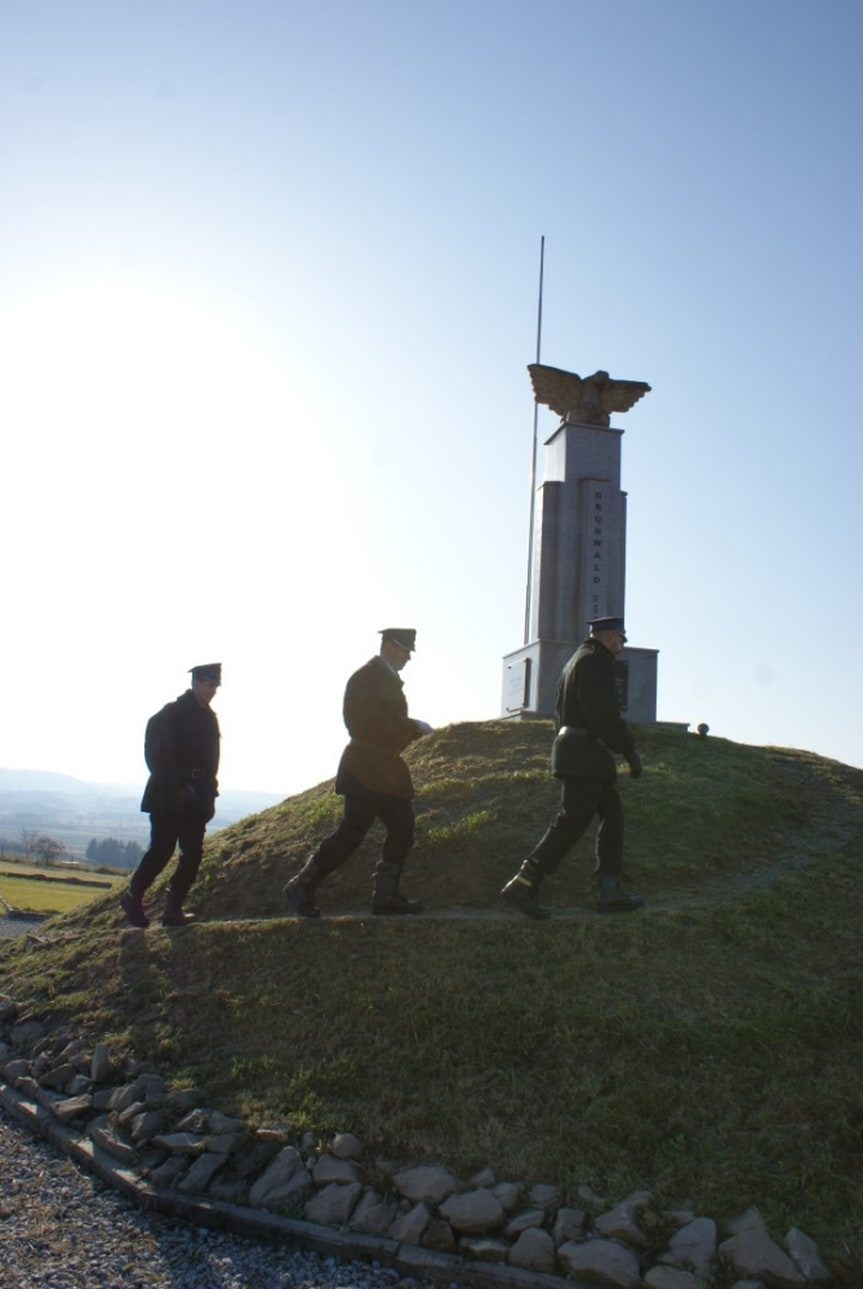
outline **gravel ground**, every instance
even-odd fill
[[[208,1230],[144,1212],[79,1169],[47,1143],[34,1138],[0,1109],[0,1283],[7,1289],[30,1289],[33,1285],[54,1289],[309,1289],[433,1289],[393,1271],[368,1264],[352,1264]]]

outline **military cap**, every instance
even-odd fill
[[[221,663],[210,663],[196,666],[190,669],[193,682],[203,680],[212,682],[217,685],[221,685]]]
[[[391,641],[395,643],[400,647],[410,652],[415,651],[416,630],[407,628],[387,628],[380,631],[383,641]]]
[[[623,618],[619,616],[610,616],[590,620],[589,625],[593,634],[603,631],[614,631],[621,635],[625,643],[627,638],[625,632]]]

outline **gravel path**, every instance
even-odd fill
[[[47,1143],[34,1138],[0,1108],[0,1283],[7,1289],[169,1289],[432,1289],[389,1269],[363,1264],[351,1264],[208,1230],[144,1212],[79,1169]]]

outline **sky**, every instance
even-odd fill
[[[540,238],[545,238],[541,361],[573,372],[649,382],[652,391],[615,424],[622,428],[622,486],[628,495],[626,623],[630,644],[658,650],[658,714],[742,743],[794,747],[862,766],[860,427],[863,5],[857,0],[276,0],[0,1],[0,424],[2,428],[0,766],[57,771],[95,782],[144,783],[143,734],[146,717],[187,688],[190,666],[221,660],[222,786],[292,794],[332,776],[346,736],[340,711],[346,677],[378,650],[381,627],[414,626],[418,648],[403,676],[411,714],[438,726],[500,716],[504,656],[522,646],[534,409],[527,367],[536,357]],[[540,441],[553,434],[559,418],[540,408]]]

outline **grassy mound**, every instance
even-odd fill
[[[417,787],[418,838],[403,887],[427,902],[426,916],[402,921],[367,917],[377,835],[320,891],[325,917],[319,924],[284,919],[280,887],[340,816],[340,802],[325,783],[220,833],[209,841],[194,903],[205,922],[178,932],[121,930],[113,895],[44,925],[45,949],[14,941],[0,952],[0,988],[89,1037],[134,1051],[175,1081],[195,1081],[208,1104],[264,1122],[288,1121],[321,1134],[353,1130],[377,1158],[442,1161],[463,1174],[490,1163],[499,1177],[557,1183],[571,1194],[582,1181],[616,1199],[643,1186],[667,1204],[691,1203],[717,1218],[754,1203],[777,1232],[797,1224],[842,1266],[861,1268],[863,998],[860,945],[863,772],[799,751],[749,747],[653,727],[639,731],[646,776],[621,780],[627,817],[627,871],[650,905],[643,913],[616,919],[593,915],[592,844],[582,841],[543,891],[560,915],[540,926],[502,908],[497,891],[557,812],[558,789],[547,771],[551,726],[538,722],[454,725],[418,742],[409,755]]]

